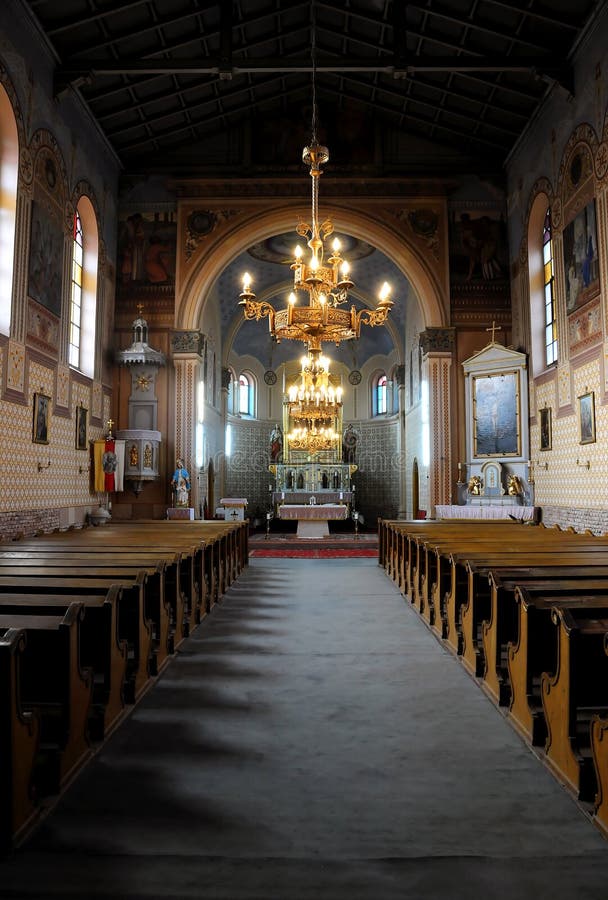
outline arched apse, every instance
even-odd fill
[[[214,286],[221,275],[235,259],[254,243],[287,232],[293,232],[295,242],[295,224],[302,206],[301,202],[297,205],[290,203],[250,215],[209,241],[192,266],[192,270],[179,287],[179,298],[176,308],[175,327],[179,330],[196,330],[201,320],[204,303],[213,293]],[[446,300],[442,293],[439,275],[428,263],[422,252],[408,242],[406,236],[367,213],[357,210],[346,210],[324,203],[323,216],[332,218],[336,233],[343,233],[368,243],[386,256],[411,285],[412,293],[420,307],[425,327],[441,327],[447,325]],[[235,304],[238,293],[238,283],[234,285]]]

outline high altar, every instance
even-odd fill
[[[343,455],[354,456],[354,450],[343,451],[342,426],[342,388],[332,380],[329,371],[329,360],[319,354],[310,354],[301,360],[300,382],[289,386],[283,405],[283,430],[285,437],[282,462],[275,462],[268,467],[275,478],[275,485],[269,485],[271,503],[277,518],[297,520],[299,537],[322,537],[328,533],[328,521],[347,519],[354,505],[354,486],[351,479],[357,467],[354,461],[343,461]]]

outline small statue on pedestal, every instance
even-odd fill
[[[176,469],[173,474],[171,483],[174,491],[174,507],[189,507],[190,477],[188,471],[184,467],[183,459],[178,459],[176,463]]]

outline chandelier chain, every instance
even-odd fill
[[[311,52],[312,74],[312,105],[311,142],[313,146],[317,144],[317,114],[316,91],[316,4],[313,0],[311,7]]]

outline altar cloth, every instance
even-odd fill
[[[521,506],[513,504],[493,505],[436,505],[436,518],[445,519],[506,519],[515,518],[525,521],[534,521],[536,507],[530,506]]]
[[[283,504],[278,507],[278,517],[282,519],[297,520],[343,520],[347,518],[348,510],[347,506],[340,504]]]

